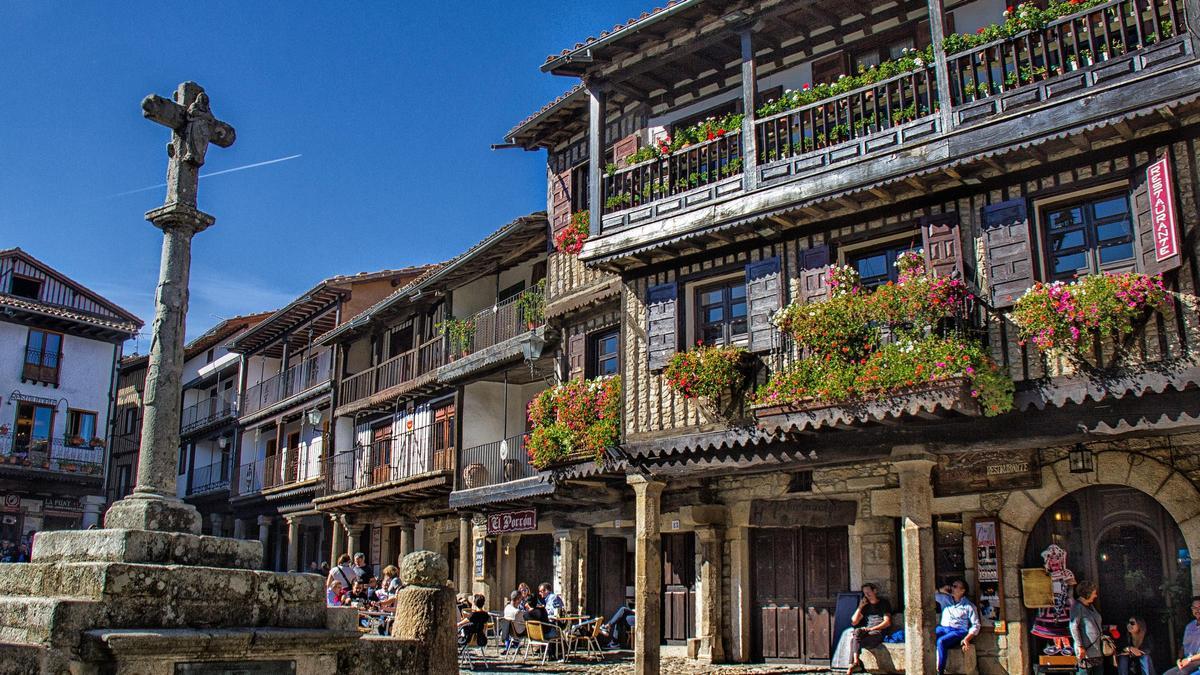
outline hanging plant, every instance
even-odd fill
[[[578,454],[592,458],[599,464],[603,463],[607,449],[616,445],[619,439],[621,395],[620,377],[588,380],[575,379],[545,390],[531,401],[527,411],[532,430],[526,440],[526,448],[531,464],[540,469]]]
[[[555,246],[558,251],[571,255],[578,255],[581,251],[590,234],[590,212],[586,210],[572,213],[570,223],[555,235]]]
[[[745,364],[748,353],[744,348],[735,346],[710,346],[699,342],[692,349],[673,354],[665,369],[663,375],[671,387],[688,399],[703,398],[715,401],[732,392],[740,391],[745,386],[746,376]]]
[[[467,319],[457,319],[453,317],[449,317],[436,325],[435,329],[447,337],[451,354],[464,356],[470,353],[475,332],[475,322],[473,318]]]
[[[829,269],[831,297],[806,304],[792,304],[780,310],[772,321],[792,337],[806,355],[791,366],[777,372],[753,395],[754,406],[772,406],[810,402],[834,402],[878,398],[901,390],[925,387],[959,379],[970,382],[970,392],[987,416],[1006,412],[1012,408],[1013,384],[976,339],[953,333],[939,335],[944,318],[965,318],[969,292],[960,280],[930,274],[920,250],[898,256],[899,282],[885,284],[873,290],[863,289],[856,271],[845,266]],[[893,340],[884,341],[884,328]]]
[[[545,293],[546,279],[541,279],[529,290],[521,294],[515,303],[529,330],[533,330],[544,321]]]
[[[1053,355],[1061,355],[1079,361],[1092,349],[1095,336],[1112,338],[1120,349],[1153,311],[1164,315],[1173,309],[1172,297],[1163,284],[1161,276],[1151,276],[1134,272],[1116,274],[1097,274],[1084,276],[1071,283],[1036,284],[1026,291],[1014,306],[1011,317],[1020,330],[1021,345],[1031,341],[1040,351]]]

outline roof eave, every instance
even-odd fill
[[[540,67],[541,71],[555,74],[581,76],[586,67],[580,69],[578,73],[566,71],[564,67],[572,64],[579,65],[584,56],[589,64],[594,57],[593,51],[597,48],[609,45],[656,24],[704,1],[705,0],[679,0],[676,4],[649,15],[629,25],[594,40],[589,41],[566,53],[547,61]]]

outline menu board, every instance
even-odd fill
[[[981,623],[984,628],[989,628],[998,633],[1006,633],[1003,598],[1002,571],[999,521],[995,518],[976,519],[973,524],[976,571],[976,593],[975,600],[980,613]]]

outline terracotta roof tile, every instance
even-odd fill
[[[69,320],[132,334],[137,333],[142,324],[138,321],[120,321],[55,305],[29,300],[16,296],[0,293],[0,307],[6,307]]]
[[[568,55],[620,31],[628,29],[646,20],[672,8],[681,3],[684,0],[671,0],[665,5],[643,13],[637,17],[629,19],[623,24],[617,24],[609,31],[600,32],[599,38],[590,35],[582,42],[577,42],[573,48],[566,48],[555,54],[549,54],[544,61],[548,63]]]
[[[505,134],[504,139],[512,139],[521,129],[541,116],[556,108],[584,90],[584,86],[582,82],[577,84],[519,122]]]

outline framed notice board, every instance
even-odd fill
[[[972,526],[975,553],[977,585],[975,599],[979,611],[982,626],[1002,634],[1007,632],[1004,610],[1002,555],[1000,539],[1000,525],[997,518],[982,518],[974,520]]]
[[[483,581],[486,577],[486,541],[482,538],[476,538],[474,541],[474,576],[476,580]]]

